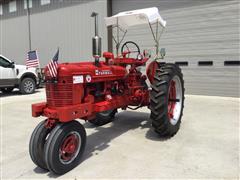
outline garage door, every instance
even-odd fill
[[[160,10],[160,13],[167,22],[167,27],[160,42],[161,46],[166,48],[167,53],[164,61],[177,63],[182,67],[185,79],[186,93],[191,94],[227,96],[239,97],[239,74],[240,70],[239,51],[239,17],[238,12],[239,2],[235,0],[233,1],[200,1],[188,0],[182,1],[174,0],[146,1],[142,0],[136,1],[124,1],[112,0],[112,12],[115,14],[121,11],[157,6]],[[131,29],[125,40],[131,40],[137,42],[142,48],[149,48],[153,46],[152,34],[146,26],[139,26]]]

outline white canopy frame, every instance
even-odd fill
[[[162,33],[163,33],[166,26],[166,21],[163,20],[159,13],[158,8],[154,7],[153,8],[149,8],[136,10],[131,11],[121,12],[111,17],[104,18],[107,26],[111,26],[112,30],[117,27],[117,37],[112,36],[113,39],[116,45],[116,52],[118,57],[119,52],[119,48],[127,32],[128,27],[133,26],[135,26],[141,24],[148,24],[148,25],[150,29],[155,43],[156,51],[156,55],[154,59],[158,59],[159,57],[159,50],[160,40]],[[120,31],[123,32],[123,36],[120,40],[119,34],[120,36]],[[153,27],[156,23],[156,31],[154,31]],[[162,26],[162,30],[160,32],[159,30],[159,26]]]

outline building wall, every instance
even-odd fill
[[[38,50],[41,66],[45,66],[54,55],[58,46],[60,49],[60,61],[63,62],[87,61],[92,60],[92,38],[94,34],[94,27],[93,20],[90,16],[93,11],[99,12],[99,22],[104,22],[103,21],[103,17],[107,16],[107,0],[75,1],[54,1],[52,0],[50,4],[45,5],[41,5],[39,1],[33,1],[33,7],[30,11],[31,15],[31,39],[32,49],[36,49]],[[26,55],[29,48],[28,37],[28,24],[27,13],[23,6],[24,2],[22,1],[18,1],[17,8],[17,12],[13,13],[8,13],[8,3],[4,4],[3,7],[5,16],[1,16],[1,40],[0,53],[13,60],[18,63],[25,63]],[[102,37],[103,41],[103,50],[107,50],[107,29],[103,23],[99,23],[99,33]]]
[[[182,66],[185,81],[186,93],[191,94],[213,95],[226,96],[239,96],[239,70],[240,72],[239,59],[240,55],[239,48],[239,1],[235,0],[224,1],[220,0],[203,1],[189,0],[180,1],[176,0],[171,0],[167,1],[163,0],[158,1],[130,0],[122,0],[124,1],[113,0],[113,14],[123,11],[141,8],[153,7],[154,6],[158,7],[162,16],[167,22],[167,26],[160,41],[160,46],[166,48],[166,53],[165,62],[175,62],[185,65],[187,62],[187,66]],[[130,29],[125,39],[134,41],[138,43],[142,49],[146,48],[150,48],[154,46],[151,32],[147,26],[139,26]],[[205,66],[199,65],[199,61],[202,61],[206,62]],[[231,61],[237,61],[230,65],[226,65],[227,63],[231,63]]]
[[[91,12],[95,11],[99,12],[99,29],[103,42],[103,50],[107,50],[108,39],[107,32],[103,19],[103,17],[111,14],[110,10],[112,10],[112,14],[122,11],[156,6],[160,9],[160,13],[167,22],[167,27],[160,42],[161,46],[166,48],[167,53],[165,58],[165,62],[176,62],[187,66],[182,66],[185,81],[186,93],[191,94],[230,96],[239,97],[239,52],[239,0],[206,0],[202,1],[194,0],[147,0],[77,0],[73,1],[65,0],[51,0],[51,4],[41,5],[41,0],[36,1],[32,0],[34,6],[30,9],[31,19],[31,39],[32,49],[38,49],[41,65],[44,66],[52,58],[57,48],[60,47],[60,62],[70,62],[88,60],[93,60],[92,56],[91,39],[94,33],[93,19],[90,16]],[[23,0],[17,0],[17,11],[9,14],[8,1],[4,1],[3,8],[3,15],[0,15],[0,35],[1,33],[0,53],[8,57],[18,63],[24,64],[29,47],[28,36],[28,25],[27,12],[24,8]],[[131,40],[135,41],[140,45],[141,49],[154,47],[152,35],[147,26],[139,26],[129,30],[125,40]],[[199,61],[210,61],[210,63],[203,66],[198,65]],[[226,65],[227,63],[233,61],[233,65]]]
[[[0,53],[16,62],[17,63],[24,63],[25,59],[26,59],[26,55],[28,48],[28,28],[27,19],[24,15],[19,17],[6,20],[1,20],[0,25],[1,26],[0,31],[1,36]]]

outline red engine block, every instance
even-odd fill
[[[129,106],[136,106],[135,109],[149,104],[149,99],[148,88],[145,82],[146,78],[136,67],[144,64],[149,59],[144,59],[140,61],[136,61],[136,59],[128,58],[119,58],[109,61],[109,58],[106,58],[106,62],[100,62],[99,66],[96,66],[93,62],[70,63],[64,63],[59,65],[58,70],[58,79],[54,80],[50,79],[48,69],[45,69],[46,83],[46,96],[47,102],[32,104],[32,117],[44,116],[61,122],[67,122],[79,118],[89,120],[95,117],[96,113],[106,111],[111,109],[120,108],[126,109]],[[127,65],[131,65],[129,72],[125,69]]]

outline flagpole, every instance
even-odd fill
[[[38,66],[39,70],[40,68],[40,59],[39,58],[37,49],[36,48],[36,53],[38,61],[39,61]]]
[[[29,4],[29,0],[26,0],[27,4],[27,10],[28,24],[28,28],[29,42],[29,50],[30,52],[32,48],[31,45],[31,23],[30,19],[31,21],[30,16],[30,11]]]

